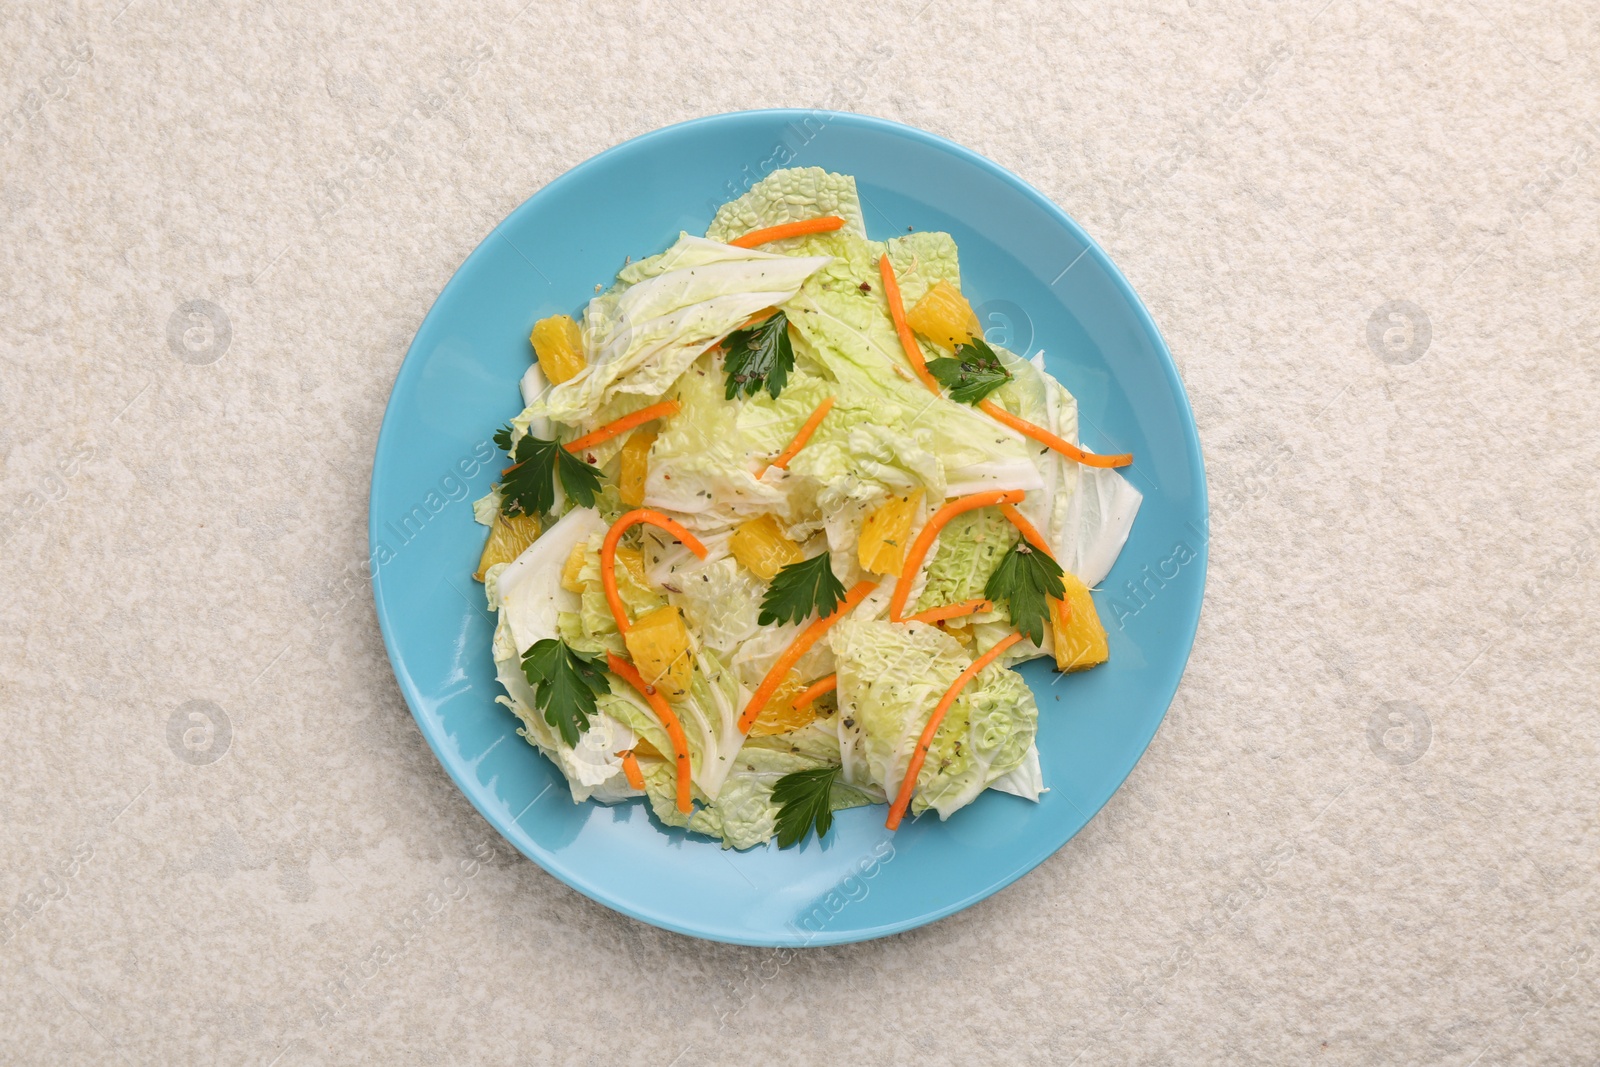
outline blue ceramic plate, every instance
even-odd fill
[[[423,733],[456,784],[506,839],[569,886],[631,917],[697,937],[754,945],[825,945],[873,938],[929,923],[982,900],[1029,871],[1069,840],[1119,787],[1163,719],[1191,648],[1201,605],[1206,556],[1206,495],[1197,436],[1183,387],[1156,326],[1115,265],[1060,208],[1001,167],[947,140],[888,121],[835,112],[763,111],[715,116],[663,129],[624,143],[573,169],[522,204],[483,241],[446,286],[416,335],[394,385],[374,459],[370,523],[377,614],[399,684]],[[652,821],[642,803],[574,805],[556,769],[515,733],[515,718],[500,705],[490,654],[492,621],[472,577],[486,531],[474,523],[469,502],[488,490],[501,463],[489,435],[521,409],[516,383],[531,359],[527,336],[534,320],[559,312],[574,314],[625,262],[664,250],[682,230],[702,234],[717,208],[773,168],[815,165],[856,176],[870,234],[881,239],[914,229],[950,231],[959,245],[964,289],[979,308],[989,337],[1023,354],[1045,349],[1048,369],[1077,396],[1084,442],[1097,452],[1132,452],[1137,460],[1126,473],[1146,497],[1126,547],[1095,599],[1110,633],[1110,662],[1080,675],[1058,676],[1041,660],[1021,668],[1040,700],[1038,744],[1049,793],[1037,804],[991,791],[944,823],[930,814],[888,834],[881,805],[841,812],[828,839],[784,852],[772,845],[742,853]]]

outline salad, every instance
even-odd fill
[[[945,819],[991,788],[1035,802],[1047,786],[1035,741],[1039,709],[1014,665],[1045,656],[1062,672],[1105,663],[1109,647],[1090,591],[1108,572],[1127,536],[1142,497],[1116,470],[1132,457],[1096,455],[1078,446],[1076,401],[1043,365],[988,342],[961,283],[956,244],[945,232],[911,232],[879,242],[868,237],[854,178],[816,168],[778,170],[719,210],[704,237],[682,234],[666,251],[626,265],[576,320],[555,314],[532,327],[533,362],[519,383],[525,409],[494,436],[507,457],[499,483],[473,507],[489,533],[476,574],[497,617],[492,656],[519,733],[561,769],[575,803],[644,797],[660,823],[708,835],[741,850],[777,838],[780,848],[828,833],[835,810],[886,803],[888,828],[930,809]]]

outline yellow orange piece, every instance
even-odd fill
[[[907,321],[913,330],[933,343],[952,350],[956,344],[965,342],[981,332],[980,323],[970,304],[958,290],[942,279],[935,283],[906,315]]]
[[[869,514],[863,524],[858,545],[858,561],[864,570],[878,574],[899,573],[903,565],[912,522],[921,504],[923,492],[919,490],[911,494],[894,497]]]
[[[577,375],[586,365],[581,334],[577,323],[568,315],[556,315],[538,321],[532,329],[530,340],[546,379],[552,384],[562,383]]]
[[[620,501],[628,507],[638,507],[643,504],[645,485],[648,473],[648,455],[659,433],[655,428],[642,428],[633,432],[621,450],[618,480]]]
[[[648,613],[636,620],[623,636],[630,657],[641,677],[669,700],[680,699],[688,693],[692,677],[692,663],[688,631],[678,609],[669,605]]]
[[[756,519],[746,521],[736,529],[730,540],[730,551],[737,561],[763,580],[770,581],[782,567],[801,561],[804,557],[801,548],[784,533],[773,514],[765,514]]]
[[[516,559],[540,534],[539,520],[535,516],[497,514],[491,527],[474,578],[482,583],[489,568],[500,563],[507,563]]]
[[[1064,599],[1050,601],[1054,634],[1054,649],[1058,672],[1069,672],[1090,668],[1108,660],[1108,648],[1106,632],[1099,618],[1088,587],[1070,572],[1064,572],[1062,576],[1065,592]]]
[[[615,559],[622,567],[633,582],[642,589],[648,589],[649,585],[646,576],[643,554],[641,549],[629,546],[621,546],[616,550]]]
[[[807,687],[796,671],[791,670],[773,693],[771,698],[754,721],[748,733],[752,736],[768,736],[785,733],[798,729],[814,721],[816,717],[815,701],[804,705],[799,708],[793,707],[793,702]]]
[[[564,565],[560,583],[563,589],[581,595],[585,590],[585,584],[579,576],[587,560],[588,548],[587,542],[580,541],[573,549]]]
[[[589,558],[589,546],[587,542],[579,542],[573,549],[563,567],[560,583],[562,588],[580,595],[586,591],[586,585],[580,575]],[[616,551],[616,560],[626,571],[630,579],[641,588],[648,588],[642,551],[638,548],[623,546]]]

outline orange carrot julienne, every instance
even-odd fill
[[[928,623],[934,623],[978,613],[984,613],[994,610],[993,602],[981,597],[957,603],[935,607],[908,617],[905,621],[916,621]]]
[[[677,414],[681,407],[676,400],[666,400],[646,407],[622,417],[568,443],[564,447],[570,452],[575,453],[610,439],[655,419]]]
[[[1015,416],[990,400],[984,400],[979,403],[979,408],[1003,424],[1083,465],[1100,468],[1115,468],[1131,464],[1133,458],[1132,454],[1100,455],[1087,453],[1056,435],[1037,425]]]
[[[811,437],[831,410],[835,403],[835,399],[829,396],[809,416],[789,444],[767,467],[785,470],[788,464],[808,442]],[[763,467],[762,474],[768,469]]]
[[[1132,454],[1098,455],[1087,453],[1045,429],[1011,414],[990,400],[982,400],[978,405],[980,409],[1009,427],[1086,466],[1109,468],[1125,466],[1132,462]],[[898,285],[887,253],[880,258],[880,273],[891,316],[907,359],[920,379],[934,394],[943,395],[940,385],[927,369],[924,359],[906,318]]]
[[[752,314],[732,332],[738,332],[750,329],[766,321],[774,315],[777,311],[776,307],[768,307]],[[725,336],[716,343],[720,344],[727,340]]]
[[[747,705],[738,722],[740,731],[746,735],[790,670],[839,618],[859,605],[876,587],[878,582],[874,580],[864,580],[851,588],[833,613],[826,617],[816,619],[799,634],[791,645],[780,654]]]
[[[631,788],[641,791],[645,790],[645,782],[634,752],[630,749],[620,753],[624,775]]]
[[[632,664],[613,653],[607,652],[608,668],[627,682],[649,703],[666,730],[673,747],[676,764],[676,800],[678,811],[687,814],[692,810],[690,787],[690,759],[687,739],[680,721],[668,703],[655,687],[647,684]]]
[[[914,579],[926,554],[942,527],[957,515],[980,507],[1020,502],[1025,495],[1019,490],[991,490],[965,496],[949,502],[938,509],[920,531],[907,554],[894,592],[891,597],[889,615],[891,621],[898,622],[905,621],[902,614]]]
[[[742,323],[726,334],[709,343],[706,351],[714,351],[722,347],[727,341],[729,336],[734,333],[748,330],[764,322],[776,314],[778,308],[772,307],[755,312]]]
[[[727,243],[736,247],[750,248],[781,239],[840,230],[847,222],[839,216],[823,216],[809,219],[796,221],[751,231]]]
[[[1000,505],[1001,512],[1018,530],[1027,541],[1037,549],[1053,559],[1054,555],[1052,550],[1038,530],[1014,505],[1008,503]]]
[[[899,288],[890,259],[886,253],[880,257],[880,275],[891,317],[905,355],[913,370],[925,385],[936,395],[942,395],[941,387],[928,371],[920,348],[908,323]]]
[[[680,524],[659,512],[649,509],[636,509],[621,516],[612,526],[604,539],[601,551],[601,576],[604,594],[620,633],[627,633],[631,627],[618,590],[615,572],[615,553],[621,538],[632,525],[647,523],[665,530],[691,550],[698,557],[704,560],[707,551],[702,543]]]
[[[821,696],[836,689],[837,685],[837,674],[831,674],[813,683],[800,693],[791,703],[792,708],[799,709],[811,703]]]
[[[935,708],[924,729],[914,750],[903,782],[885,824],[890,831],[896,830],[909,806],[915,785],[929,748],[945,715],[969,682],[1009,647],[1021,640],[1021,634],[1014,632],[1001,640],[962,671]]]

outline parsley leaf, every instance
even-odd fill
[[[814,825],[819,839],[826,835],[832,824],[830,801],[831,786],[841,769],[838,765],[794,772],[777,780],[771,795],[772,803],[780,807],[775,818],[779,849],[787,849],[801,842]]]
[[[510,430],[505,428],[495,434],[496,443],[510,451],[513,464],[504,474],[501,486],[503,509],[510,514],[538,515],[551,511],[555,503],[554,480],[558,474],[567,497],[581,507],[591,506],[600,487],[600,472],[555,442],[527,435],[518,441],[514,451],[509,450]]]
[[[788,321],[785,313],[779,312],[751,328],[732,332],[726,337],[727,351],[724,368],[727,374],[725,399],[732,400],[740,396],[752,396],[764,386],[771,397],[777,399],[786,383],[788,374],[794,364],[793,348],[788,335]]]
[[[503,451],[510,453],[512,449],[511,439],[513,431],[513,427],[509,424],[495,431],[493,435],[493,439],[496,445]]]
[[[815,610],[820,618],[830,615],[845,596],[845,589],[832,571],[829,553],[825,551],[816,557],[783,567],[773,578],[763,599],[758,617],[758,625],[803,620]]]
[[[985,585],[984,596],[992,601],[1006,600],[1014,627],[1036,645],[1042,644],[1044,624],[1049,612],[1048,598],[1061,599],[1065,593],[1061,567],[1047,554],[1037,550],[1024,538],[1017,541],[1003,558]]]
[[[563,447],[558,450],[559,462],[558,472],[563,489],[568,499],[583,507],[591,507],[600,488],[601,472],[596,468]]]
[[[599,657],[580,654],[556,639],[545,639],[534,643],[522,656],[522,670],[534,693],[535,702],[542,711],[547,722],[558,730],[563,740],[570,746],[576,745],[581,734],[589,728],[589,717],[596,712],[596,695],[610,692],[609,683],[602,669],[598,667]]]
[[[955,345],[955,358],[941,357],[927,363],[927,369],[943,385],[951,390],[951,399],[959,403],[976,404],[1013,378],[992,348],[980,337],[975,336],[967,342]]]

